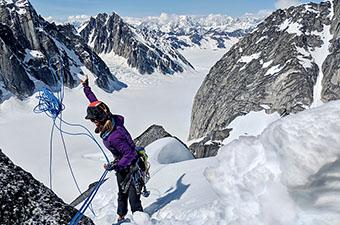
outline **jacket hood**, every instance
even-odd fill
[[[124,124],[124,117],[120,115],[112,115],[116,125],[119,126],[123,126]]]

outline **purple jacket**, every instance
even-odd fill
[[[113,115],[114,123],[115,121],[115,126],[112,132],[107,137],[102,140],[107,149],[109,149],[115,158],[119,160],[117,164],[118,166],[118,170],[128,167],[132,162],[136,158],[137,154],[135,150],[135,145],[129,133],[124,126],[124,117],[119,115]],[[97,101],[97,99],[90,87],[84,87],[84,92],[89,101],[92,102]]]

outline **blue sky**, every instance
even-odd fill
[[[40,15],[47,17],[52,16],[50,17],[64,19],[72,15],[95,15],[102,12],[111,13],[113,10],[121,16],[141,17],[144,16],[157,16],[163,12],[172,14],[205,15],[218,13],[233,16],[240,16],[248,12],[255,13],[261,10],[266,9],[272,10],[277,7],[276,2],[308,2],[304,0],[30,0],[30,1]],[[318,0],[314,0],[313,2],[319,2]]]

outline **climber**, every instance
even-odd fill
[[[99,133],[106,147],[113,155],[115,159],[114,161],[104,165],[104,168],[108,170],[115,170],[117,179],[118,189],[118,206],[117,210],[118,218],[118,222],[124,221],[128,210],[128,199],[130,204],[132,213],[143,210],[140,198],[140,191],[136,190],[136,186],[130,182],[125,187],[121,184],[130,178],[131,172],[137,160],[137,154],[135,150],[135,145],[128,131],[124,126],[124,117],[119,115],[113,115],[110,111],[109,107],[104,103],[96,98],[89,85],[88,76],[86,79],[81,81],[84,88],[84,92],[90,103],[87,109],[87,114],[85,118],[92,121],[95,125],[95,133]]]

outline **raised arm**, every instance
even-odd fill
[[[84,86],[84,92],[87,98],[91,103],[99,100],[97,98],[95,95],[92,91],[90,87],[88,86]]]
[[[85,95],[87,98],[91,103],[99,100],[97,98],[95,95],[92,91],[90,87],[89,88],[88,76],[86,76],[85,80],[81,80],[81,82],[84,88],[83,90],[84,90]]]

